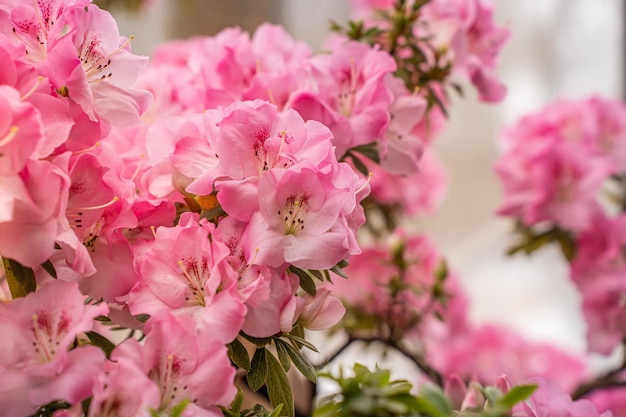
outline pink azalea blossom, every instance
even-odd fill
[[[3,377],[0,381],[0,404],[6,415],[19,417],[32,412],[37,408],[54,400],[60,400],[72,403],[81,401],[90,396],[92,387],[102,370],[104,362],[104,354],[99,348],[88,346],[69,350],[79,333],[92,329],[94,317],[108,313],[106,304],[85,304],[85,298],[80,292],[76,284],[56,281],[44,286],[23,298],[16,299],[7,305],[0,304],[0,326],[5,337],[0,341],[0,367]]]
[[[269,171],[260,179],[258,189],[259,211],[254,214],[246,231],[247,239],[243,246],[250,248],[258,248],[257,263],[277,267],[286,262],[302,268],[321,269],[330,269],[349,254],[357,253],[359,249],[351,244],[350,236],[352,232],[340,221],[345,207],[351,212],[355,207],[355,188],[340,188],[332,182],[332,177],[319,171],[312,167],[302,164],[289,170],[276,169]],[[350,169],[342,173],[352,176],[352,187],[356,184],[356,176]]]
[[[234,383],[235,369],[231,364],[223,341],[206,333],[199,333],[196,329],[194,321],[187,315],[174,316],[163,314],[151,318],[145,325],[146,340],[142,346],[135,339],[130,339],[117,346],[111,359],[120,363],[120,367],[138,367],[152,381],[154,386],[142,381],[149,391],[137,394],[139,400],[146,401],[152,398],[150,392],[155,385],[159,392],[159,401],[157,410],[169,412],[183,400],[189,401],[185,415],[196,416],[219,416],[218,405],[228,406],[236,394]]]
[[[578,236],[576,257],[571,264],[571,277],[581,293],[583,310],[587,324],[587,336],[590,350],[608,355],[623,339],[626,335],[623,323],[626,318],[626,310],[623,304],[623,300],[626,295],[626,261],[623,248],[626,244],[626,218],[623,214],[615,218],[609,218],[599,210],[594,217],[592,226]]]
[[[115,125],[130,125],[140,123],[140,116],[148,107],[152,97],[149,92],[133,88],[139,75],[147,63],[147,58],[134,55],[129,51],[129,42],[126,38],[120,37],[116,22],[110,14],[94,5],[82,8],[73,8],[67,12],[67,20],[73,23],[67,34],[51,47],[44,71],[50,78],[57,89],[66,89],[68,97],[80,106],[92,121],[104,120]]]
[[[386,53],[369,47],[362,43],[350,42],[334,45],[330,55],[319,55],[311,59],[311,84],[294,93],[287,105],[300,113],[305,120],[317,120],[329,127],[333,133],[337,157],[341,158],[350,148],[376,142],[389,120],[389,110],[393,97],[384,82],[387,75],[391,74],[396,68],[394,60]]]
[[[408,176],[393,176],[379,166],[372,163],[366,163],[373,175],[370,183],[371,189],[371,198],[382,204],[397,208],[402,212],[410,216],[431,214],[435,211],[445,196],[446,190],[446,176],[444,168],[430,149],[426,148],[419,162],[419,172]]]
[[[62,229],[62,221],[65,211],[65,200],[67,196],[70,182],[67,174],[54,165],[47,161],[40,161],[28,160],[26,166],[18,175],[5,177],[0,182],[0,240],[0,252],[3,256],[14,259],[26,266],[34,267],[46,261],[53,253],[55,244]]]
[[[234,339],[242,326],[246,310],[237,292],[236,273],[226,261],[230,250],[220,242],[210,240],[208,236],[213,230],[213,226],[205,222],[197,223],[197,219],[190,215],[181,216],[179,226],[172,228],[161,227],[156,232],[156,238],[144,252],[134,258],[139,277],[139,282],[128,295],[128,304],[133,314],[148,314],[153,315],[162,311],[193,315],[198,324],[204,332],[209,332],[226,343]]]
[[[314,296],[307,294],[297,298],[299,302],[297,314],[298,316],[298,322],[307,329],[316,331],[328,329],[338,323],[344,316],[346,310],[339,298],[333,296],[327,288],[320,288]]]
[[[526,401],[513,407],[514,415],[522,417],[548,417],[556,415],[566,417],[614,417],[610,410],[600,414],[591,401],[583,399],[575,401],[557,384],[547,379],[541,378],[532,378],[527,382],[537,384],[540,388]]]
[[[29,103],[22,102],[18,91],[8,86],[0,86],[0,140],[0,177],[19,174],[26,162],[35,151],[39,143],[43,138],[43,128],[40,114],[34,106]]]
[[[429,347],[429,356],[433,365],[445,375],[457,374],[467,377],[473,376],[483,383],[488,383],[504,372],[513,384],[523,383],[530,377],[550,378],[565,389],[572,389],[585,378],[585,365],[580,358],[547,344],[537,344],[529,343],[513,331],[500,326],[486,325],[469,327],[464,331],[454,331],[442,337]]]
[[[613,173],[613,163],[610,159],[588,152],[590,143],[595,143],[599,133],[593,119],[587,110],[588,102],[576,102],[572,103],[564,101],[548,107],[545,111],[529,115],[505,130],[502,136],[503,155],[497,163],[496,170],[504,187],[505,199],[499,210],[500,214],[519,217],[525,224],[532,225],[544,221],[552,222],[570,230],[579,231],[589,227],[598,204],[597,195],[606,179]]]
[[[585,397],[593,403],[599,412],[603,413],[606,412],[612,412],[614,417],[626,417],[626,390],[623,388],[611,387],[609,388],[596,390],[589,395]]]
[[[143,371],[138,364],[129,360],[120,360],[118,357],[118,361],[112,364],[106,375],[102,376],[100,383],[94,388],[93,397],[90,403],[88,417],[103,417],[124,416],[150,417],[150,409],[155,410],[159,408],[161,396],[158,386]],[[120,352],[116,352],[116,356],[124,355]]]

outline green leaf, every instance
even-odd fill
[[[187,406],[189,402],[189,399],[185,399],[182,401],[173,408],[170,417],[181,417]]]
[[[248,385],[252,391],[256,392],[261,388],[266,381],[268,374],[268,364],[266,350],[263,346],[263,348],[257,348],[251,362],[250,370],[247,375],[247,379]]]
[[[427,384],[421,387],[418,398],[426,402],[421,402],[421,403],[432,417],[449,417],[452,413],[452,407],[442,391],[436,386]]]
[[[136,320],[137,320],[144,323],[150,318],[150,315],[146,314],[140,314],[136,316],[135,315]]]
[[[28,294],[36,290],[36,282],[35,275],[32,268],[25,267],[16,261],[8,258],[3,257],[2,260],[8,284],[11,294],[14,299],[26,296]]]
[[[86,335],[91,343],[95,346],[103,350],[108,360],[110,357],[110,353],[114,350],[115,346],[110,340],[98,333],[93,331],[87,331]]]
[[[283,405],[282,403],[275,407],[275,408],[269,416],[270,417],[278,417],[282,416],[281,411],[282,413]]]
[[[319,280],[323,282],[324,280],[324,275],[322,271],[316,270],[307,270],[309,274],[310,274]]]
[[[507,408],[511,408],[515,405],[529,398],[537,389],[537,385],[528,384],[530,385],[519,385],[512,388],[500,399],[499,404]]]
[[[300,281],[300,286],[303,290],[309,294],[315,296],[317,289],[315,283],[312,277],[307,273],[308,271],[292,266],[288,269],[299,277]]]
[[[348,153],[348,154],[351,158],[354,165],[357,170],[365,176],[369,176],[369,170],[365,164],[356,156],[354,154]]]
[[[344,260],[339,261],[336,266],[340,268],[345,268],[350,265],[348,261],[346,259],[342,259]]]
[[[225,215],[227,213],[221,208],[223,207],[219,206],[206,210],[202,210],[201,214],[200,215],[200,219],[205,219],[209,221],[211,221],[217,218]]]
[[[312,382],[316,382],[317,378],[316,370],[306,357],[304,356],[302,352],[290,344],[278,339],[275,341],[281,343],[279,344],[285,348],[291,360],[296,367],[302,374],[304,376]]]
[[[298,345],[304,346],[311,350],[315,352],[319,352],[317,348],[312,344],[308,341],[298,336],[291,334],[287,334],[284,336],[292,340],[296,345],[296,347],[300,347]]]
[[[250,369],[250,359],[247,351],[245,347],[238,339],[234,339],[231,343],[227,345],[230,359],[239,367],[247,371],[251,370]]]
[[[567,260],[571,262],[574,258],[576,254],[576,244],[569,233],[565,232],[557,233],[557,240],[563,254]]]
[[[57,279],[57,274],[55,269],[54,266],[50,260],[48,260],[41,264],[41,265],[44,270],[51,276],[56,279]]]
[[[295,413],[294,408],[293,395],[290,383],[284,370],[276,358],[270,353],[266,354],[268,371],[267,374],[267,389],[270,402],[275,408],[282,404],[284,408],[285,414],[289,417],[294,417]]]
[[[351,151],[360,153],[378,164],[380,163],[380,158],[378,148],[376,142],[372,142],[372,143],[361,145],[351,148]]]
[[[287,343],[277,338],[274,339],[274,340],[279,360],[285,371],[287,371],[290,369],[291,363],[290,357],[288,353],[286,345],[289,346]]]
[[[337,275],[341,277],[346,279],[348,278],[344,271],[343,271],[342,267],[338,266],[340,265],[338,264],[334,266],[329,270],[331,271]]]

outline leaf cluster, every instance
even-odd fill
[[[433,385],[423,385],[415,392],[412,385],[405,380],[392,380],[390,371],[382,369],[371,371],[363,365],[355,364],[352,376],[346,377],[342,371],[336,377],[328,373],[320,373],[320,377],[331,379],[338,385],[339,391],[321,399],[319,405],[313,413],[313,417],[450,417],[508,417],[515,405],[529,398],[536,389],[536,385],[522,385],[511,388],[508,392],[504,393],[494,387],[482,387],[476,384],[471,385],[484,399],[479,406],[463,410],[454,410],[450,401],[440,387]]]
[[[274,408],[273,414],[291,417],[295,415],[293,394],[287,374],[292,364],[304,376],[312,382],[316,381],[317,377],[315,368],[301,351],[304,346],[317,352],[316,348],[302,337],[303,329],[297,325],[292,332],[267,338],[256,338],[249,336],[242,332],[240,337],[257,346],[251,359],[247,350],[241,340],[236,339],[228,345],[229,356],[236,366],[247,371],[246,381],[249,388],[253,391],[258,391],[265,385],[270,403]],[[231,417],[265,415],[256,413],[262,413],[264,409],[252,410],[245,410],[246,414],[241,412],[236,399],[229,409],[224,409],[224,414]]]
[[[320,377],[329,378],[336,382],[339,387],[339,392],[328,396],[321,399],[319,404],[312,417],[339,417],[343,416],[366,417],[446,417],[452,415],[452,406],[439,387],[424,385],[417,394],[412,393],[413,386],[405,380],[392,380],[390,370],[380,369],[373,371],[357,363],[354,367],[354,376],[346,377],[342,372],[336,377],[326,373],[321,373]]]
[[[576,255],[576,247],[575,238],[572,232],[568,231],[557,226],[553,226],[545,230],[541,230],[535,227],[526,225],[518,220],[514,233],[517,238],[517,242],[507,250],[507,255],[513,255],[519,252],[523,252],[527,255],[531,254],[547,244],[557,243],[567,261],[572,261]]]

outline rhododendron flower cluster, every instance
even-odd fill
[[[626,106],[620,101],[594,97],[584,100],[559,102],[538,113],[529,115],[504,131],[502,138],[503,154],[496,167],[504,188],[505,198],[499,212],[503,215],[516,217],[525,226],[535,229],[549,239],[558,234],[562,247],[573,246],[575,253],[571,249],[565,252],[571,260],[571,277],[583,296],[583,307],[588,325],[589,346],[591,350],[607,354],[622,341],[626,333],[626,328],[620,324],[625,313],[623,306],[625,268],[623,267],[624,229],[622,177],[626,169],[623,158],[623,150],[626,145]]]
[[[570,263],[570,277],[582,296],[582,307],[587,325],[588,349],[593,352],[608,354],[621,344],[626,336],[624,300],[626,293],[626,270],[624,266],[625,233],[624,224],[624,147],[626,143],[626,107],[623,102],[599,97],[592,97],[582,100],[560,101],[535,114],[530,114],[504,130],[502,137],[503,154],[495,167],[504,188],[504,199],[499,214],[517,218],[519,239],[513,251],[523,250],[530,253],[549,241],[557,242]],[[619,376],[615,373],[608,376],[603,384],[611,384]],[[598,398],[605,398],[599,392]]]

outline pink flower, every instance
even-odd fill
[[[396,175],[409,175],[418,172],[419,161],[422,155],[424,143],[424,139],[415,134],[416,127],[425,114],[427,106],[426,100],[422,97],[409,94],[400,78],[388,77],[386,81],[395,96],[390,108],[390,121],[385,131],[385,141],[380,141],[381,165],[388,173]]]
[[[0,183],[0,236],[0,252],[4,256],[14,259],[27,267],[34,267],[46,261],[54,251],[54,245],[62,229],[62,221],[65,211],[65,204],[70,182],[67,174],[49,162],[29,160],[23,170],[17,176],[3,177]]]
[[[0,340],[0,371],[4,377],[0,381],[0,404],[8,415],[18,417],[24,415],[26,410],[31,413],[38,407],[54,400],[63,400],[71,403],[83,400],[90,396],[91,388],[102,371],[105,356],[100,349],[92,346],[81,347],[70,350],[78,334],[92,329],[94,317],[108,313],[106,304],[85,304],[85,298],[80,292],[76,284],[55,280],[23,298],[16,299],[7,305],[0,304],[0,326],[5,337]]]
[[[396,208],[410,216],[431,214],[436,210],[445,195],[446,189],[446,177],[444,168],[430,149],[426,148],[419,162],[419,172],[408,176],[397,176],[391,175],[384,169],[372,163],[366,163],[373,175],[370,183],[371,189],[371,198],[382,204]]]
[[[66,89],[68,96],[88,115],[90,120],[95,122],[101,119],[115,125],[131,125],[140,123],[140,116],[148,107],[152,97],[148,91],[132,88],[147,63],[147,58],[133,55],[128,48],[129,40],[120,37],[116,22],[110,14],[94,5],[82,8],[73,8],[67,12],[67,19],[71,24],[69,32],[51,47],[44,71],[50,78],[57,89]]]
[[[27,159],[31,157],[43,137],[43,128],[40,114],[34,106],[29,103],[22,102],[19,92],[10,86],[0,86],[0,132],[0,177],[18,174],[24,167]]]
[[[528,400],[521,404],[516,405],[513,410],[515,414],[524,417],[548,417],[552,416],[575,417],[614,417],[610,411],[600,414],[593,404],[588,400],[581,400],[573,401],[569,395],[560,387],[555,383],[549,380],[542,378],[532,378],[527,382],[536,384],[540,387]]]
[[[598,204],[597,195],[603,183],[613,173],[613,161],[590,151],[590,143],[596,142],[599,134],[591,113],[585,110],[590,106],[587,102],[560,102],[538,113],[527,116],[514,125],[505,130],[502,136],[504,152],[496,168],[505,189],[505,199],[498,213],[519,217],[526,225],[533,225],[543,221],[549,221],[568,229],[580,232],[589,226]]]
[[[608,354],[621,342],[626,334],[623,323],[626,318],[626,312],[623,301],[626,296],[626,261],[623,248],[626,244],[626,216],[622,215],[615,218],[608,217],[599,210],[594,217],[591,227],[579,235],[576,243],[577,247],[576,257],[571,264],[571,277],[581,293],[583,310],[587,324],[587,336],[590,351]]]
[[[179,314],[192,314],[202,331],[209,332],[226,343],[234,339],[243,325],[245,308],[237,292],[236,274],[226,261],[230,251],[223,243],[209,240],[209,235],[213,230],[213,226],[203,221],[199,225],[192,215],[181,216],[179,226],[172,228],[161,227],[157,230],[155,239],[145,251],[135,258],[135,265],[140,277],[138,283],[129,294],[128,304],[133,314],[156,314],[162,311],[169,311]]]
[[[247,309],[246,319],[241,330],[247,334],[254,337],[270,337],[278,333],[291,331],[297,315],[296,311],[299,297],[296,297],[296,292],[299,286],[299,281],[296,277],[286,273],[280,274],[272,270],[259,271],[254,265],[248,273],[259,274],[254,278],[257,283],[269,278],[268,294],[261,298],[257,292],[254,298],[248,298],[246,303]]]
[[[495,72],[500,51],[510,36],[510,32],[507,28],[497,26],[493,19],[494,8],[492,4],[485,0],[435,0],[424,6],[424,19],[429,22],[429,34],[435,38],[434,47],[449,50],[453,64],[453,71],[464,76],[471,81],[478,90],[482,101],[489,102],[499,102],[505,97],[506,89],[498,79]]]
[[[599,412],[612,412],[614,417],[626,417],[626,390],[623,388],[610,387],[612,388],[597,390],[585,397],[593,403]]]
[[[293,94],[287,106],[297,110],[305,120],[316,120],[323,123],[330,128],[333,133],[337,157],[340,158],[352,147],[376,142],[389,120],[389,110],[393,97],[384,81],[396,68],[394,60],[386,53],[369,47],[362,43],[351,42],[334,45],[331,55],[319,55],[311,59],[311,84]]]
[[[218,405],[228,406],[237,392],[234,383],[235,369],[231,364],[223,341],[208,334],[197,331],[193,320],[185,315],[174,316],[163,314],[151,318],[145,325],[146,340],[142,346],[135,339],[130,339],[119,345],[113,353],[112,360],[119,362],[121,366],[137,366],[156,386],[159,392],[159,403],[157,409],[165,412],[170,411],[183,400],[190,401],[186,411],[195,416],[213,416],[219,413]],[[151,397],[141,398],[142,394],[148,396],[150,392],[142,393],[136,395],[145,401]],[[151,385],[143,382],[148,389],[152,390]]]
[[[309,294],[298,297],[298,322],[307,329],[316,331],[328,329],[338,323],[344,317],[346,310],[339,298],[333,296],[327,288],[320,288],[314,297]]]
[[[277,267],[286,262],[302,268],[319,269],[327,269],[331,268],[350,253],[356,253],[358,248],[351,247],[349,238],[352,232],[340,221],[345,209],[354,210],[356,204],[354,188],[339,188],[333,182],[332,177],[319,171],[312,167],[302,164],[289,170],[275,169],[267,172],[259,181],[258,190],[259,211],[254,214],[246,231],[247,238],[244,247],[258,248],[258,256],[255,263]],[[356,175],[349,170],[342,174],[354,176],[352,187],[356,182]]]
[[[500,326],[484,325],[460,331],[450,332],[428,348],[428,353],[433,365],[445,375],[457,374],[466,377],[474,376],[481,382],[488,383],[504,373],[513,384],[523,383],[530,377],[538,377],[549,378],[566,389],[572,389],[584,379],[585,365],[581,359],[547,344],[531,344],[512,331]]]
[[[128,416],[145,417],[150,417],[150,409],[158,409],[161,400],[158,385],[143,372],[138,363],[118,358],[116,363],[112,363],[107,373],[103,375],[102,380],[94,389],[93,396],[90,403],[88,417],[108,417],[117,416],[124,417]],[[123,355],[124,346],[114,354],[117,356]],[[131,358],[135,361],[139,358]]]

